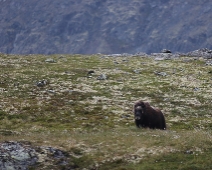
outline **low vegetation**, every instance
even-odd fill
[[[205,64],[206,60],[202,58],[181,57],[169,60],[162,60],[158,61],[151,57],[138,56],[134,57],[112,57],[100,55],[83,56],[79,55],[31,55],[25,56],[0,54],[0,64],[1,68],[0,81],[0,142],[7,141],[29,141],[35,146],[51,146],[66,151],[70,158],[67,165],[46,165],[45,161],[38,161],[40,169],[56,168],[67,169],[71,167],[75,169],[97,169],[101,170],[116,169],[129,170],[152,169],[212,169],[211,161],[212,155],[212,120],[211,116],[212,104],[212,66]],[[165,115],[168,129],[164,131],[145,129],[137,129],[134,123],[132,109],[133,104],[138,98],[149,102],[152,106],[160,108]],[[102,74],[106,75],[106,79],[100,80],[98,78]],[[38,85],[43,80],[44,84]]]

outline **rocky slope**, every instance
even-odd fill
[[[5,53],[16,53],[20,54],[37,53],[47,54],[58,53],[80,53],[84,54],[99,53],[132,53],[143,52],[150,53],[157,52],[164,48],[170,49],[171,51],[186,52],[201,48],[211,48],[212,33],[211,29],[212,7],[212,2],[209,0],[189,0],[185,1],[181,0],[176,1],[172,0],[154,0],[150,1],[146,0],[77,0],[62,0],[58,1],[44,0],[20,0],[16,1],[12,0],[0,0],[0,52]]]

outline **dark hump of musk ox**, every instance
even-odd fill
[[[134,111],[135,123],[138,128],[142,127],[147,128],[147,127],[153,129],[159,129],[164,130],[166,129],[166,125],[165,118],[162,112],[158,109],[156,109],[150,106],[151,105],[147,102],[144,102],[140,100],[136,102],[135,102],[133,110]]]

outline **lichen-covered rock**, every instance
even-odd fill
[[[97,76],[97,80],[106,80],[107,78],[108,77],[104,74],[101,74],[98,78]]]
[[[23,170],[28,169],[29,166],[33,165],[37,162],[38,158],[34,149],[32,149],[29,145],[25,145],[21,143],[17,142],[3,142],[5,143],[0,143],[0,169],[3,170]]]
[[[54,59],[50,58],[49,58],[44,61],[47,63],[56,63],[56,61]]]
[[[186,54],[187,56],[194,57],[202,57],[207,59],[211,59],[212,57],[212,50],[210,50],[206,48],[201,48],[203,49],[197,49],[199,50],[192,51]]]
[[[44,164],[48,162],[53,165],[55,164],[58,165],[67,165],[67,155],[64,151],[51,147],[44,147],[46,146],[38,147],[33,147],[28,143],[24,143],[13,141],[9,141],[1,143],[0,144],[0,169],[3,170],[27,170],[31,167],[36,167],[36,163]]]

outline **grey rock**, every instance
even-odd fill
[[[170,50],[164,49],[160,52],[163,53],[172,53]]]
[[[107,78],[108,77],[104,74],[102,74],[96,78],[98,79],[96,80],[106,80]]]
[[[46,91],[49,93],[54,94],[56,93],[54,90],[50,89]]]
[[[92,78],[92,76],[95,72],[93,70],[89,70],[91,71],[88,71],[87,76],[87,78]]]
[[[63,151],[56,148],[50,147],[36,147],[32,148],[31,144],[22,143],[14,141],[8,141],[10,142],[6,142],[0,143],[0,169],[3,170],[28,170],[30,166],[36,169],[36,163],[41,160],[41,162],[46,160],[46,158],[53,161],[56,160],[56,164],[59,165],[66,165],[68,164],[67,159],[67,155],[68,154]],[[46,157],[43,161],[41,157]]]
[[[212,50],[210,50],[206,48],[201,48],[203,49],[200,49],[193,51],[187,53],[186,55],[192,57],[202,57],[206,59],[212,59]]]
[[[184,54],[182,53],[152,53],[148,56],[151,57],[152,57],[157,61],[170,60],[179,58],[180,56],[184,56]]]
[[[89,72],[88,70],[87,77],[89,78],[93,77],[92,76],[93,73],[94,75],[95,71],[91,70]]]
[[[24,145],[20,143],[10,141],[12,142],[8,142],[0,143],[0,169],[3,170],[14,170],[19,169],[24,170],[28,169],[29,166],[33,165],[37,162],[38,158],[36,155],[36,154],[35,150],[26,145]]]
[[[50,58],[49,58],[44,61],[47,63],[56,63],[56,61],[54,59]]]
[[[192,90],[197,91],[201,90],[197,87],[196,87]]]
[[[156,75],[163,76],[167,76],[167,73],[165,72],[160,72],[156,71],[154,72]]]
[[[43,81],[39,81],[35,84],[39,87],[43,87],[47,85],[48,83],[48,81],[46,80],[41,80]]]
[[[212,60],[207,60],[209,61],[206,61],[205,65],[212,66]]]
[[[89,71],[88,71],[87,75],[91,75],[95,73],[95,71],[91,70]]]

